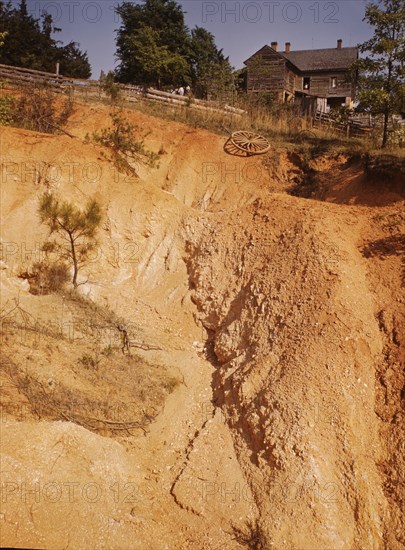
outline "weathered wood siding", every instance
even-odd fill
[[[281,102],[290,100],[298,92],[329,99],[333,98],[346,98],[346,104],[350,103],[350,98],[354,97],[354,90],[352,84],[346,81],[346,72],[341,69],[335,70],[301,71],[292,64],[281,54],[268,47],[264,47],[245,62],[247,66],[247,93],[258,92],[271,92]],[[310,89],[304,89],[303,82],[305,77],[310,77]],[[336,78],[336,86],[333,86],[332,78]],[[340,102],[336,99],[336,103]]]
[[[302,73],[302,75],[296,78],[296,91],[303,91],[312,95],[316,95],[322,97],[352,97],[353,94],[352,85],[345,81],[345,73],[333,71],[329,72],[311,73]],[[310,90],[303,90],[303,77],[310,77]],[[332,88],[332,78],[336,77],[336,87]]]
[[[275,52],[267,51],[259,53],[248,61],[247,66],[247,88],[248,92],[257,91],[266,91],[278,94],[284,90],[286,79],[286,60]]]
[[[294,72],[289,68],[287,64],[286,63],[285,72],[285,76],[284,89],[288,92],[292,94],[296,91],[296,87],[297,79],[299,79],[302,83],[302,79]]]

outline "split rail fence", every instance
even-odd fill
[[[48,85],[56,92],[70,94],[77,97],[101,99],[109,98],[100,81],[67,78],[61,75],[46,72],[0,64],[0,81],[14,85],[24,86],[35,85]],[[129,102],[135,102],[145,100],[169,104],[174,107],[188,107],[201,111],[225,114],[240,117],[248,113],[247,111],[230,106],[223,102],[210,100],[206,101],[139,86],[118,84],[119,89],[124,99]],[[356,114],[347,121],[338,121],[326,113],[317,110],[312,118],[313,127],[327,129],[335,133],[351,137],[369,138],[375,130],[381,127],[381,119],[362,114]],[[405,120],[399,117],[391,121],[391,132],[397,132],[399,128],[405,129]]]
[[[109,97],[98,80],[69,79],[63,76],[45,72],[0,64],[0,81],[16,85],[24,86],[45,84],[49,86],[56,92],[62,92],[69,93],[76,97],[93,98],[103,99]],[[161,91],[155,89],[138,86],[118,84],[120,90],[124,99],[129,102],[136,102],[142,99],[170,104],[176,107],[189,107],[194,109],[231,115],[240,116],[246,114],[246,111],[219,102],[200,100],[184,96],[177,95]]]
[[[365,138],[371,138],[376,131],[382,131],[383,125],[383,116],[372,116],[371,114],[359,113],[354,114],[346,121],[338,121],[326,113],[318,111],[314,115],[312,121],[314,127],[319,128],[328,129],[335,133],[341,134],[348,137]],[[405,136],[405,119],[398,115],[392,115],[389,120],[388,131],[398,143],[402,147]]]

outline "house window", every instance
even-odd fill
[[[336,88],[337,86],[337,77],[331,77],[331,88]]]
[[[309,90],[310,88],[310,77],[304,77],[303,80],[303,90]]]

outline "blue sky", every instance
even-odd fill
[[[336,0],[332,1],[298,0],[225,1],[219,0],[178,0],[185,12],[186,24],[191,28],[197,25],[205,28],[214,34],[218,46],[228,55],[233,66],[240,69],[243,65],[243,61],[264,45],[274,41],[279,42],[279,49],[284,49],[284,42],[290,41],[293,49],[334,48],[338,38],[343,38],[343,46],[353,46],[370,37],[372,30],[363,20],[366,0]],[[115,31],[121,23],[113,8],[120,3],[116,0],[28,0],[28,10],[37,18],[44,9],[53,15],[55,26],[61,27],[63,31],[55,36],[65,43],[72,40],[80,43],[81,49],[87,51],[92,68],[94,78],[98,78],[101,70],[107,71],[115,67]],[[12,3],[19,4],[18,0]]]

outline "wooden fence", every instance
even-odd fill
[[[72,81],[63,77],[63,76],[45,72],[0,64],[0,81],[4,81],[19,85],[46,84],[52,87],[59,88],[67,85],[72,82]]]
[[[334,132],[347,137],[358,137],[362,138],[370,136],[373,131],[373,127],[368,124],[354,118],[352,118],[346,121],[340,121],[335,119],[327,114],[320,111],[316,111],[313,117],[313,126],[316,128],[328,129]]]
[[[108,98],[108,95],[101,84],[99,80],[87,80],[66,78],[61,75],[17,67],[0,64],[0,81],[7,82],[13,85],[25,86],[46,84],[56,92],[64,92],[69,93],[75,97],[94,98],[99,99]],[[160,91],[152,88],[147,88],[139,86],[118,84],[118,87],[124,100],[131,102],[135,102],[142,99],[169,104],[175,107],[187,107],[208,112],[214,112],[228,115],[241,116],[247,113],[246,111],[218,102],[201,100]]]
[[[99,80],[88,80],[68,78],[61,75],[46,72],[0,64],[0,82],[5,82],[15,86],[47,85],[54,91],[60,93],[67,93],[77,97],[100,99],[108,99],[108,95]],[[223,101],[207,101],[174,94],[140,86],[117,84],[118,88],[124,100],[128,102],[136,102],[142,100],[164,103],[177,108],[189,108],[206,112],[216,113],[239,117],[246,115],[247,111],[230,106]],[[382,117],[373,117],[367,114],[357,113],[351,116],[348,121],[338,121],[326,113],[317,110],[312,117],[312,123],[315,128],[325,128],[335,133],[349,137],[369,138],[374,130],[382,127]],[[397,117],[391,121],[391,131],[396,133],[399,126],[404,133],[405,121],[401,117]]]
[[[346,122],[337,120],[325,113],[317,111],[313,117],[313,126],[319,128],[327,129],[334,133],[351,137],[366,139],[376,139],[382,132],[385,118],[381,115],[374,116],[366,113],[353,113]],[[405,143],[405,119],[398,115],[392,115],[389,120],[388,129],[390,143],[399,147],[404,147]]]

